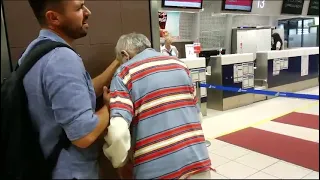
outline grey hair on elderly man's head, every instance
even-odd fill
[[[145,35],[137,33],[129,33],[131,34],[126,34],[121,36],[118,41],[115,49],[117,58],[119,58],[119,60],[122,56],[121,52],[124,51],[125,51],[131,55],[137,54],[143,51],[148,48],[151,48],[151,43],[147,37]]]

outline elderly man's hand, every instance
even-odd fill
[[[114,58],[116,59],[113,61],[117,61],[120,65],[123,64],[122,60],[118,58]]]
[[[103,100],[105,105],[109,107],[110,101],[110,91],[105,85],[103,88]]]

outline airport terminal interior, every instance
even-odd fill
[[[202,126],[213,169],[210,173],[212,179],[319,179],[319,0],[156,0],[89,1],[85,3],[92,13],[89,19],[90,28],[87,36],[76,41],[72,45],[82,58],[86,69],[93,78],[100,74],[115,58],[114,49],[118,39],[123,34],[133,32],[142,33],[149,38],[155,50],[177,57],[189,67],[203,118]],[[38,36],[40,28],[27,1],[1,0],[1,83],[10,76],[19,58],[29,43]],[[102,172],[104,178],[119,178],[117,171],[106,161],[100,164],[108,173]],[[201,175],[196,175],[191,178],[204,179]],[[172,47],[176,48],[177,52],[172,52]]]

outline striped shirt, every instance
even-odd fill
[[[194,89],[188,68],[183,62],[174,57],[166,56],[152,49],[146,49],[124,64],[118,69],[113,78],[110,89],[111,93],[110,105],[111,111],[111,117],[122,117],[130,124],[130,128],[132,143],[133,155],[132,155],[134,166],[133,174],[135,179],[175,179],[184,178],[195,172],[200,172],[209,170],[211,165],[207,150],[203,133],[198,115],[199,109],[194,93]]]

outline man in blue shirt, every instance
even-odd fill
[[[41,58],[26,75],[23,81],[28,100],[29,111],[35,127],[39,129],[40,137],[40,143],[45,156],[49,155],[58,141],[60,133],[64,130],[72,145],[68,150],[63,149],[59,156],[57,164],[53,172],[53,179],[98,179],[98,163],[97,161],[99,148],[96,142],[97,138],[103,133],[109,122],[109,110],[107,106],[102,107],[99,111],[95,112],[96,101],[96,97],[102,95],[106,97],[108,93],[105,86],[109,85],[114,72],[120,64],[116,59],[101,75],[92,80],[90,76],[86,71],[84,65],[80,56],[68,48],[64,47],[60,47],[53,50]],[[33,10],[36,17],[40,23],[41,29],[39,36],[33,41],[29,45],[19,61],[19,64],[22,63],[24,58],[37,42],[48,39],[70,45],[76,39],[86,36],[89,27],[87,20],[91,13],[85,5],[83,1],[70,0],[66,1],[62,0],[29,0],[29,3]]]

